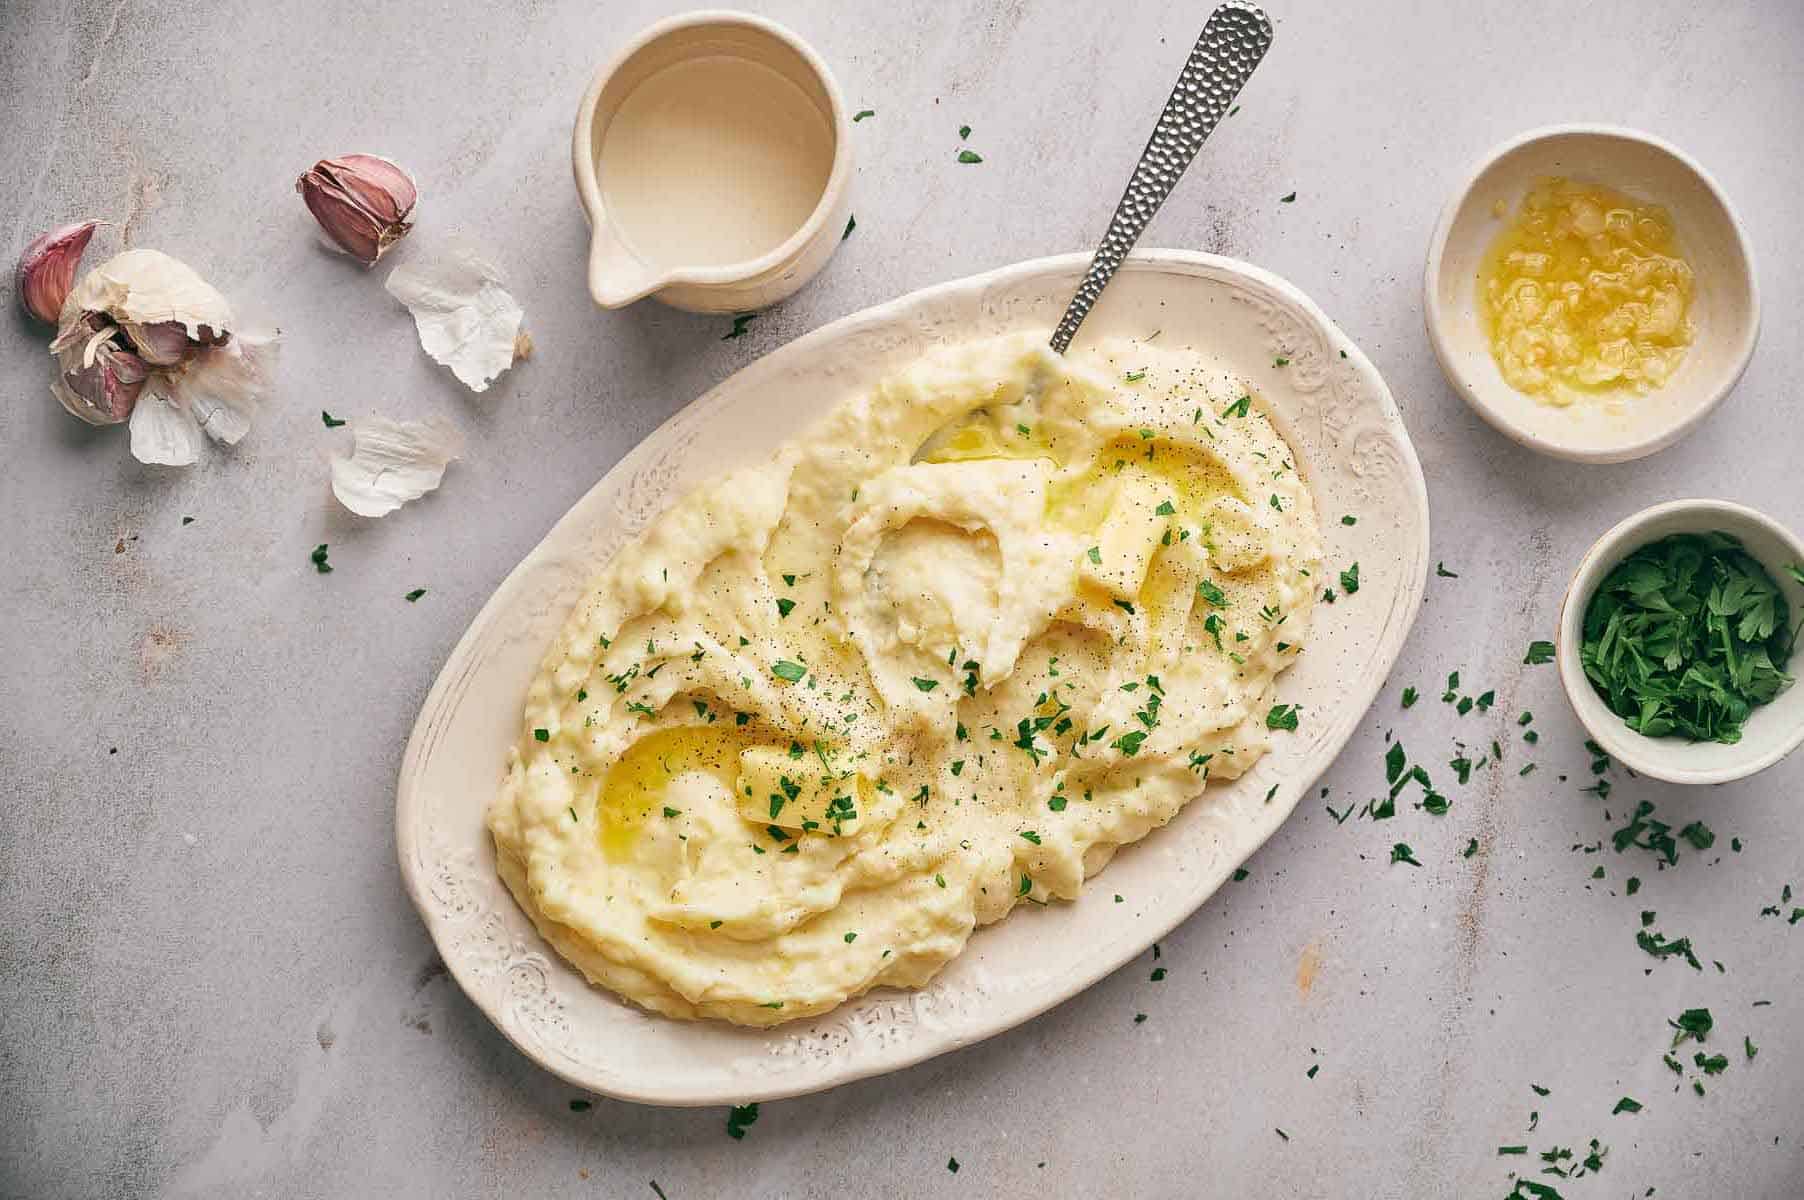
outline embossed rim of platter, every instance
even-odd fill
[[[1305,732],[1282,740],[1240,781],[1212,786],[1164,829],[1122,851],[1080,901],[1021,912],[983,931],[925,990],[872,992],[820,1017],[760,1031],[655,1017],[591,986],[541,940],[495,874],[492,845],[481,820],[517,730],[524,687],[596,564],[694,484],[767,453],[849,394],[942,340],[1052,327],[1089,260],[1081,253],[1038,259],[926,289],[831,323],[750,364],[674,415],[605,474],[503,581],[452,651],[426,699],[409,741],[397,784],[396,843],[405,886],[454,979],[521,1052],[574,1085],[619,1098],[663,1105],[724,1104],[799,1095],[897,1069],[1002,1032],[1071,997],[1139,953],[1199,907],[1277,828],[1345,743],[1384,683],[1420,606],[1428,564],[1428,505],[1420,465],[1389,391],[1371,363],[1305,295],[1279,277],[1236,260],[1175,249],[1134,253],[1087,323],[1078,351],[1101,335],[1136,336],[1192,321],[1198,344],[1236,322],[1256,345],[1221,355],[1251,378],[1317,492],[1330,574],[1350,553],[1362,565],[1359,601],[1319,606],[1307,653],[1280,681],[1281,699],[1307,703]],[[1150,901],[1105,906],[1095,899],[1144,877]],[[1352,504],[1348,492],[1371,502],[1356,526],[1339,523]],[[1166,291],[1185,293],[1180,304],[1149,303]]]

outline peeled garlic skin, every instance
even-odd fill
[[[20,301],[27,313],[47,324],[57,324],[64,301],[73,286],[76,271],[86,247],[99,222],[91,220],[51,230],[35,238],[21,254],[16,273],[16,283]]]
[[[375,155],[353,154],[322,160],[296,180],[296,189],[326,234],[345,252],[370,267],[412,228],[407,219],[417,201],[417,186],[405,170],[392,161]]]

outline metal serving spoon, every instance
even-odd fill
[[[1088,270],[1050,341],[1051,348],[1062,355],[1105,287],[1220,119],[1225,115],[1272,42],[1273,30],[1264,12],[1248,0],[1228,0],[1212,13],[1180,74]],[[1043,378],[1031,382],[1024,396],[1012,405],[980,408],[958,415],[930,435],[913,453],[911,462],[928,461],[943,452],[961,430],[974,423],[992,423],[1004,429],[1016,427],[1017,419],[1032,421]]]
[[[1247,0],[1227,0],[1211,14],[1183,69],[1133,173],[1090,266],[1050,340],[1051,348],[1062,355],[1113,275],[1269,49],[1273,38],[1272,25],[1262,9]]]

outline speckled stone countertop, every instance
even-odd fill
[[[566,0],[408,4],[11,0],[0,9],[0,217],[7,247],[80,215],[107,218],[89,263],[127,243],[171,251],[285,330],[280,399],[239,447],[181,471],[137,466],[121,433],[80,427],[48,399],[44,336],[12,313],[0,319],[0,559],[0,1196],[19,1197],[655,1196],[989,1196],[1504,1197],[1516,1169],[1572,1198],[1804,1196],[1804,925],[1760,913],[1804,880],[1804,755],[1745,783],[1694,791],[1611,774],[1602,800],[1552,668],[1521,665],[1528,641],[1549,635],[1566,575],[1597,532],[1643,504],[1694,493],[1743,500],[1804,529],[1797,386],[1800,336],[1804,8],[1793,2],[1276,3],[1277,46],[1146,239],[1243,257],[1296,281],[1368,351],[1393,388],[1426,467],[1441,576],[1381,701],[1324,783],[1336,810],[1379,794],[1387,731],[1430,763],[1502,739],[1507,763],[1449,791],[1451,812],[1339,823],[1308,801],[1234,882],[1163,943],[1161,983],[1143,960],[1016,1031],[898,1074],[766,1107],[741,1142],[726,1136],[724,1110],[664,1111],[580,1096],[518,1054],[449,982],[401,888],[393,846],[393,785],[407,732],[438,666],[492,588],[577,496],[666,416],[749,360],[824,322],[919,287],[1032,256],[1088,247],[1098,235],[1207,6],[801,2],[758,5],[814,42],[857,109],[856,231],[816,283],[727,342],[727,324],[654,305],[597,313],[582,285],[585,232],[568,174],[568,126],[591,71],[623,39],[673,5]],[[1490,432],[1444,384],[1423,335],[1419,279],[1430,229],[1459,172],[1490,145],[1529,126],[1567,120],[1617,121],[1663,134],[1701,157],[1740,208],[1758,254],[1767,326],[1752,368],[1720,413],[1678,447],[1633,465],[1580,468],[1535,456]],[[480,398],[428,361],[380,281],[319,250],[291,182],[316,156],[384,152],[415,168],[425,194],[409,255],[473,234],[506,271],[540,349]],[[377,523],[350,517],[329,498],[321,409],[449,418],[472,442],[438,493]],[[1663,869],[1647,851],[1613,852],[1609,834],[1642,799],[1676,829],[1701,818],[1717,841]],[[1707,1006],[1725,1072],[1669,1072],[1670,1017]],[[1693,938],[1703,970],[1637,948],[1644,907],[1667,935]],[[1601,1173],[1568,1180],[1538,1173],[1554,1146],[1584,1158],[1594,1137],[1608,1150]],[[1466,691],[1497,690],[1493,711],[1460,718],[1438,695],[1456,668]],[[1388,864],[1396,840],[1412,844],[1422,868]],[[961,123],[984,163],[956,164]],[[1527,708],[1542,739],[1528,748],[1513,722]],[[331,543],[332,575],[307,562],[316,543]]]

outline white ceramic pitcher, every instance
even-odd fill
[[[573,135],[573,165],[580,201],[593,231],[587,272],[590,293],[599,306],[616,309],[648,295],[674,307],[694,312],[735,313],[759,309],[791,295],[819,272],[842,239],[849,209],[850,121],[840,91],[820,57],[792,31],[759,16],[729,11],[705,11],[670,18],[645,29],[598,72],[579,109]],[[744,60],[766,68],[801,92],[831,130],[832,158],[821,195],[804,221],[773,249],[756,257],[723,264],[681,265],[682,227],[660,228],[661,262],[638,249],[609,212],[603,150],[609,126],[627,98],[647,80],[679,64],[719,58]],[[681,206],[672,204],[672,220],[681,220]]]

